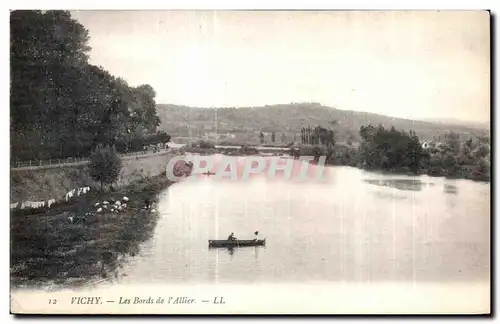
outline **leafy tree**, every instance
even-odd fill
[[[10,26],[11,46],[10,50],[11,74],[11,150],[13,159],[62,158],[77,156],[88,156],[97,144],[114,145],[120,150],[127,150],[132,144],[145,142],[149,136],[154,135],[159,122],[156,110],[154,89],[147,84],[132,88],[123,79],[115,77],[102,68],[88,63],[89,43],[89,33],[79,22],[73,19],[68,11],[36,11],[20,10],[11,12]]]
[[[21,157],[46,149],[58,150],[73,137],[63,126],[72,127],[78,124],[72,120],[78,112],[70,96],[74,94],[82,77],[81,69],[87,62],[89,48],[88,43],[89,38],[88,33],[81,24],[71,19],[69,12],[65,11],[48,11],[44,13],[37,11],[18,10],[11,13],[10,26],[11,46],[10,50],[11,66],[11,124],[13,155]]]
[[[335,146],[336,141],[335,140],[335,132],[332,130],[327,130],[323,128],[322,129],[321,137],[322,139],[322,143],[326,145],[327,147],[331,148],[334,146]]]
[[[490,178],[491,166],[490,162],[487,160],[483,158],[481,158],[478,163],[475,169],[473,174],[474,178],[478,179],[479,180],[486,180]]]
[[[484,158],[490,154],[490,150],[489,146],[483,145],[480,144],[474,152],[474,155],[476,159],[480,159]]]
[[[98,145],[91,155],[89,166],[91,177],[96,181],[101,183],[101,192],[104,184],[111,184],[117,180],[121,170],[122,166],[122,162],[116,151],[115,147],[111,146]]]
[[[458,169],[458,161],[455,155],[454,155],[450,152],[449,152],[444,155],[442,162],[442,168],[446,175],[454,175],[457,173]]]
[[[196,142],[191,143],[191,147],[195,147],[207,149],[211,149],[215,148],[215,146],[212,142],[201,140]]]
[[[456,155],[460,152],[460,146],[459,135],[454,132],[450,132],[445,135],[445,145],[446,151],[448,151]]]
[[[418,138],[413,132],[411,138],[407,145],[407,153],[406,155],[408,163],[404,163],[410,168],[412,172],[416,173],[420,170],[421,166],[421,162],[425,155],[427,154],[423,152],[422,147]]]
[[[360,148],[360,153],[363,164],[369,168],[379,168],[391,170],[410,170],[417,174],[421,167],[421,161],[424,156],[420,142],[418,138],[414,132],[407,133],[402,131],[398,131],[393,127],[386,129],[382,126],[374,127],[369,125],[360,129],[360,134],[362,141]]]

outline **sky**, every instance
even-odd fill
[[[202,107],[232,107],[257,106],[298,102],[316,102],[341,109],[364,111],[397,117],[416,119],[449,119],[473,122],[490,122],[490,48],[489,13],[485,11],[188,11],[110,11],[72,11],[72,15],[90,31],[90,63],[102,66],[114,75],[124,78],[131,86],[150,84],[157,93],[156,102]]]

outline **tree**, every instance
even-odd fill
[[[489,153],[490,155],[490,147],[483,144],[480,144],[474,152],[474,155],[476,159],[480,159],[485,158]]]
[[[101,184],[101,192],[103,189],[103,184],[111,184],[117,180],[121,170],[122,166],[122,162],[116,151],[115,147],[111,146],[98,145],[91,155],[89,166],[90,170],[90,174],[93,179]]]
[[[483,180],[490,179],[490,170],[491,166],[489,161],[483,158],[481,158],[478,163],[478,164],[473,172],[473,176],[479,180]]]
[[[328,146],[326,147],[333,147],[335,144],[335,134],[333,130],[329,130],[325,128],[321,127],[317,127],[315,130],[316,135],[315,136],[316,140],[316,144]]]
[[[88,31],[66,11],[39,11],[19,10],[11,12],[10,27],[10,44],[11,90],[10,94],[11,154],[12,158],[24,160],[89,156],[96,144],[115,145],[118,150],[125,150],[133,143],[142,143],[155,132],[160,120],[157,116],[154,89],[147,84],[132,88],[123,79],[115,77],[101,67],[88,64],[89,43],[90,39]]]
[[[408,161],[407,166],[416,174],[421,167],[421,160],[423,159],[424,155],[422,147],[418,138],[414,132],[412,132],[412,136],[407,145],[407,154],[406,154]]]
[[[442,163],[442,168],[446,175],[455,175],[458,170],[458,162],[456,157],[450,151],[443,156]]]
[[[411,170],[416,174],[421,167],[421,161],[425,154],[422,150],[419,139],[413,131],[407,133],[403,131],[398,131],[393,127],[386,129],[382,126],[374,127],[370,125],[369,126],[360,128],[360,134],[362,141],[360,148],[360,154],[363,164],[370,168],[379,168],[393,170],[401,169],[402,170]]]
[[[215,148],[215,144],[211,142],[203,140],[199,140],[201,141],[197,141],[190,144],[191,147],[195,147],[205,149],[211,149]]]
[[[141,86],[131,89],[132,96],[132,100],[131,104],[129,108],[133,117],[135,125],[139,125],[145,133],[151,133],[155,132],[160,123],[156,110],[155,98],[156,94],[153,88],[149,85],[141,85]]]
[[[81,70],[87,63],[89,48],[88,44],[89,38],[88,31],[75,20],[71,19],[69,11],[48,11],[44,13],[40,11],[18,10],[12,12],[10,18],[10,29],[11,105],[11,142],[13,155],[22,158],[44,157],[42,153],[50,150],[60,152],[60,147],[75,140],[71,136],[77,132],[68,132],[65,128],[72,129],[78,124],[75,117],[78,113],[75,98],[83,78]]]
[[[460,144],[459,137],[458,133],[450,132],[445,135],[445,143],[446,151],[448,151],[456,155],[460,152]]]

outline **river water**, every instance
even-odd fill
[[[299,183],[259,176],[246,181],[231,181],[213,176],[177,183],[160,194],[159,210],[160,216],[153,238],[142,245],[140,253],[125,264],[119,282],[126,284],[162,284],[261,283],[321,281],[366,283],[371,282],[403,281],[416,283],[423,282],[489,281],[490,270],[490,185],[485,183],[418,176],[385,175],[359,170],[354,167],[328,167],[329,182],[321,183]],[[240,239],[250,239],[256,230],[267,239],[266,247],[245,247],[233,249],[208,249],[208,239],[225,239],[231,231]]]

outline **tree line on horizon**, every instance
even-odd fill
[[[328,147],[335,145],[335,135],[334,131],[320,126],[310,127],[312,126],[305,126],[300,129],[301,139],[301,144],[306,145],[325,145]]]
[[[448,132],[444,137],[444,142],[438,146],[431,145],[424,149],[423,143],[414,131],[397,130],[394,126],[387,128],[381,125],[375,126],[369,124],[360,128],[359,133],[361,140],[358,146],[335,144],[335,138],[332,145],[326,145],[325,141],[319,139],[320,128],[304,127],[301,129],[303,144],[307,145],[291,151],[296,158],[300,156],[326,156],[326,163],[332,165],[343,165],[356,167],[369,170],[380,170],[393,172],[419,174],[427,174],[433,176],[443,176],[453,178],[463,178],[482,181],[490,181],[491,173],[491,157],[490,138],[483,136],[474,136],[462,142],[458,133]]]
[[[66,11],[52,10],[47,11],[25,10],[11,11],[10,22],[10,65],[11,69],[10,114],[11,156],[12,160],[44,159],[90,156],[94,148],[104,146],[115,147],[118,152],[123,152],[142,149],[143,145],[169,141],[170,137],[166,132],[156,132],[161,119],[157,116],[154,88],[147,84],[131,87],[124,79],[112,75],[102,67],[89,64],[89,32]]]

